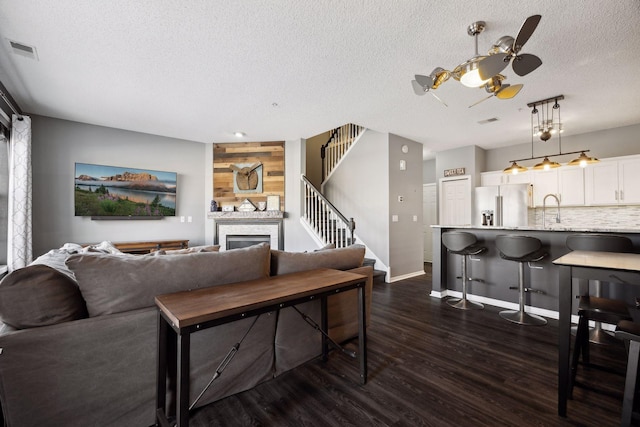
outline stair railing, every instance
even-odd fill
[[[354,235],[355,223],[352,217],[348,219],[333,206],[314,186],[303,174],[300,178],[303,182],[305,194],[304,201],[303,218],[324,244],[334,243],[336,248],[349,246],[355,242]]]
[[[321,148],[322,170],[322,182],[327,177],[339,162],[343,156],[348,150],[352,144],[363,131],[364,131],[365,127],[353,124],[346,124],[333,130],[327,142]]]

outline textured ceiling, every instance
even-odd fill
[[[634,0],[457,1],[395,0],[216,0],[187,1],[77,0],[0,0],[0,79],[24,111],[40,115],[203,142],[234,141],[233,131],[245,131],[247,140],[256,141],[308,138],[349,121],[423,143],[427,152],[474,144],[487,149],[530,141],[530,111],[525,104],[563,93],[562,116],[567,135],[640,123],[640,2]],[[527,76],[519,77],[508,67],[506,84],[524,83],[521,93],[509,101],[492,98],[472,108],[467,107],[486,95],[483,89],[468,89],[452,78],[435,92],[450,106],[446,108],[431,96],[415,96],[410,83],[415,73],[428,74],[436,65],[450,69],[474,55],[474,41],[465,31],[470,22],[485,20],[488,28],[479,36],[479,52],[484,53],[501,35],[515,36],[526,17],[541,13],[541,23],[522,51],[539,55],[544,65]],[[38,61],[11,53],[8,39],[37,47]],[[498,121],[482,125],[477,122],[496,117]]]

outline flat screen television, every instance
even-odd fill
[[[79,163],[75,163],[74,185],[75,184],[74,198],[75,216],[90,216],[95,219],[115,218],[158,218],[176,215],[176,203],[177,173],[153,170]]]

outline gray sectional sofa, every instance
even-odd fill
[[[247,248],[220,252],[198,252],[136,256],[122,254],[81,252],[65,257],[67,271],[36,263],[11,273],[0,282],[0,319],[3,323],[0,333],[0,401],[6,426],[13,427],[35,426],[149,426],[154,424],[157,353],[157,310],[154,304],[155,295],[325,267],[354,271],[367,276],[367,317],[369,317],[372,282],[372,267],[362,267],[364,248],[360,246],[303,253],[294,253],[272,250],[265,243]],[[200,406],[251,388],[318,356],[321,352],[320,337],[291,307],[262,315],[246,338],[232,362],[199,401]],[[191,401],[203,389],[228,351],[242,336],[253,320],[244,319],[193,334],[191,341]],[[328,304],[329,335],[338,342],[357,336],[357,292],[353,290],[330,297]],[[298,307],[319,322],[319,300]]]

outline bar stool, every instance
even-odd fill
[[[468,281],[480,281],[482,280],[470,278],[467,269],[467,260],[470,255],[477,255],[487,251],[487,248],[477,243],[477,239],[475,235],[467,232],[453,231],[449,231],[442,234],[442,242],[449,252],[458,255],[462,255],[462,262],[461,273],[463,293],[462,298],[452,298],[447,300],[448,304],[455,308],[466,310],[469,309],[482,309],[485,307],[480,303],[467,300],[467,285]]]
[[[590,365],[589,346],[590,341],[597,344],[608,344],[612,338],[607,332],[602,329],[601,323],[616,324],[624,320],[632,320],[627,305],[623,301],[601,297],[601,284],[599,280],[592,280],[595,284],[595,297],[588,294],[579,296],[578,313],[579,318],[571,365],[571,373],[569,389],[569,393],[571,397],[581,354],[584,365]],[[567,237],[566,242],[567,247],[572,250],[598,251],[605,252],[632,252],[633,246],[631,240],[623,236],[596,234],[575,234]],[[593,330],[589,332],[589,320],[596,322]]]
[[[633,406],[638,368],[638,364],[640,357],[640,325],[631,321],[625,320],[621,320],[617,325],[615,333],[615,337],[625,341],[628,351],[628,359],[627,363],[625,385],[622,410],[621,426],[630,426],[633,413]]]
[[[508,310],[502,311],[498,314],[506,320],[522,325],[544,325],[548,322],[540,316],[525,312],[524,307],[525,292],[542,292],[524,286],[524,264],[539,261],[548,255],[543,248],[540,240],[536,238],[528,236],[512,235],[498,235],[496,238],[496,245],[500,253],[501,258],[519,263],[519,279],[518,283],[519,297],[519,310]]]

